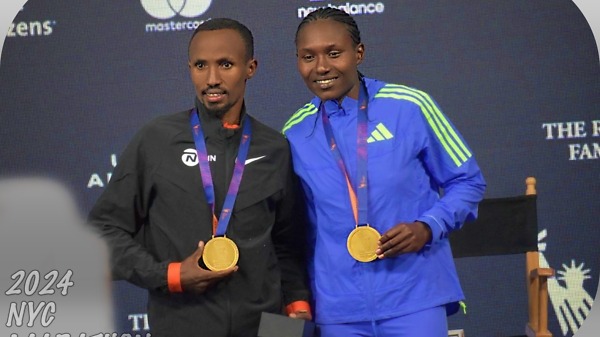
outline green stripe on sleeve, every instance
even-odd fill
[[[282,133],[286,134],[285,133],[288,129],[297,124],[301,122],[304,118],[317,112],[317,109],[315,105],[311,103],[308,103],[303,107],[295,112],[285,124],[282,130]]]
[[[446,151],[457,166],[461,166],[465,162],[473,155],[470,152],[451,126],[448,121],[438,108],[429,95],[423,92],[408,87],[396,85],[387,85],[378,92],[374,97],[378,97],[407,100],[412,102],[419,106],[427,121]]]
[[[441,112],[430,96],[420,91],[416,91],[424,95],[428,102],[434,107],[434,111],[438,117],[440,121],[444,124],[446,130],[450,132],[453,138],[460,147],[467,157],[468,158],[472,156],[472,155],[464,143],[456,133],[454,129],[450,125],[447,119]]]

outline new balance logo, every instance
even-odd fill
[[[382,124],[384,123],[379,123],[376,127],[371,133],[371,135],[367,140],[368,143],[372,143],[372,142],[388,140],[392,139],[394,137],[392,133]]]

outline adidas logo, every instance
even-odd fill
[[[367,143],[372,143],[372,142],[388,140],[392,139],[394,137],[392,133],[382,124],[384,123],[379,123],[376,127],[371,133],[371,136],[367,139]]]

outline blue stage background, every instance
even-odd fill
[[[523,194],[525,176],[535,176],[538,181],[538,217],[543,260],[557,270],[557,277],[550,281],[550,327],[555,336],[572,336],[578,329],[596,294],[600,265],[599,195],[600,189],[600,71],[597,45],[585,18],[573,2],[566,0],[523,0],[507,2],[472,0],[442,1],[383,0],[379,1],[319,1],[309,0],[244,2],[229,0],[155,0],[108,2],[101,1],[29,0],[15,18],[5,39],[0,66],[0,175],[44,174],[62,180],[74,190],[83,211],[89,210],[107,182],[120,153],[140,126],[156,116],[192,107],[194,94],[187,70],[187,46],[191,31],[200,21],[225,15],[244,22],[254,33],[259,66],[257,75],[249,83],[247,102],[250,113],[278,130],[292,113],[312,97],[295,70],[294,29],[311,6],[341,5],[353,13],[366,45],[366,60],[360,69],[367,76],[415,87],[431,94],[467,140],[481,166],[489,186],[485,197],[494,197]],[[507,257],[458,259],[457,264],[467,298],[468,312],[450,317],[450,328],[463,328],[468,336],[522,335],[527,321],[523,257]],[[152,331],[144,321],[146,292],[124,282],[115,282],[115,319],[120,330],[132,334]],[[196,13],[186,18],[184,8]]]

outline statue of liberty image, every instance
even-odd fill
[[[548,278],[548,290],[550,299],[560,325],[563,335],[567,335],[569,329],[574,335],[581,326],[589,313],[593,303],[593,299],[583,286],[584,281],[591,278],[590,274],[590,269],[584,269],[585,263],[581,262],[578,266],[574,258],[568,267],[564,262],[561,270],[556,270],[557,277]],[[538,233],[538,249],[540,253],[540,267],[548,268],[549,264],[544,255],[546,248],[546,243],[542,242],[547,236],[547,230],[545,229]],[[563,287],[559,281],[563,281],[564,285]]]

